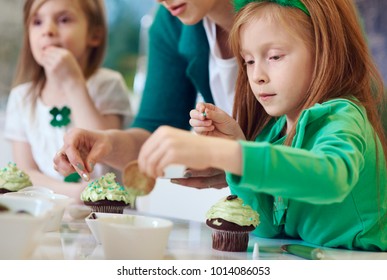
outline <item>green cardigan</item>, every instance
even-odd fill
[[[190,26],[182,24],[179,19],[171,15],[170,12],[160,5],[152,25],[149,32],[149,45],[148,68],[147,77],[139,111],[131,127],[143,128],[152,132],[162,125],[168,125],[179,128],[189,130],[189,111],[195,107],[198,92],[200,92],[206,102],[214,103],[209,84],[209,46],[205,31],[202,22]]]
[[[373,129],[368,120],[364,109],[347,100],[337,99],[322,104],[318,104],[302,113],[291,148],[281,145],[285,139],[280,137],[282,129],[286,122],[284,117],[270,123],[254,142],[241,141],[243,164],[243,176],[238,176],[228,173],[227,178],[232,192],[237,195],[259,212],[261,223],[254,232],[261,237],[298,238],[310,243],[323,246],[376,251],[387,251],[387,169],[379,139],[376,147]],[[378,165],[375,158],[379,158]]]

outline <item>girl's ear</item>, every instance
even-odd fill
[[[103,34],[103,30],[100,28],[93,28],[90,33],[89,36],[88,41],[88,45],[91,47],[96,47],[100,45],[102,41]]]

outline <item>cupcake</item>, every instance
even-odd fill
[[[16,164],[10,162],[7,166],[1,169],[0,170],[0,193],[15,192],[29,186],[32,186],[32,182],[30,180],[29,176],[23,171],[17,168]]]
[[[222,199],[210,208],[206,215],[206,223],[212,230],[212,248],[217,250],[224,251],[240,252],[248,250],[247,249],[249,238],[249,233],[257,227],[259,223],[259,214],[249,206],[244,204],[243,200],[234,194]]]
[[[129,162],[125,168],[124,169],[122,179],[124,186],[128,188],[130,190],[136,192],[139,196],[143,196],[149,194],[154,188],[156,180],[150,177],[140,171],[137,160],[133,161]]]
[[[116,182],[116,177],[114,173],[108,173],[103,176],[91,182],[87,186],[81,194],[81,199],[85,205],[90,206],[94,212],[117,213],[123,213],[124,208],[129,207],[133,208],[137,194]]]

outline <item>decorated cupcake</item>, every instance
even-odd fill
[[[235,195],[231,195],[222,199],[211,207],[207,213],[206,218],[206,224],[213,229],[212,236],[212,247],[217,250],[224,251],[242,252],[247,250],[249,238],[249,232],[253,231],[259,224],[259,214],[249,206],[244,204],[242,200]]]
[[[0,170],[0,193],[13,192],[15,192],[29,186],[32,186],[32,182],[30,180],[29,176],[23,171],[17,168],[16,164],[10,162],[7,166],[1,169]]]
[[[134,191],[130,190],[116,182],[116,177],[114,173],[108,173],[103,176],[95,180],[88,184],[88,185],[81,194],[81,199],[85,205],[90,206],[94,212],[119,213],[123,213],[124,208],[129,207],[134,207],[135,200],[137,195]]]

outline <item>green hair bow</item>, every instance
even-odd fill
[[[297,8],[303,11],[306,15],[310,16],[310,14],[308,10],[304,4],[301,1],[297,0],[234,0],[234,5],[235,11],[238,11],[246,5],[251,2],[271,2],[276,3],[282,6],[288,7],[292,7]]]

